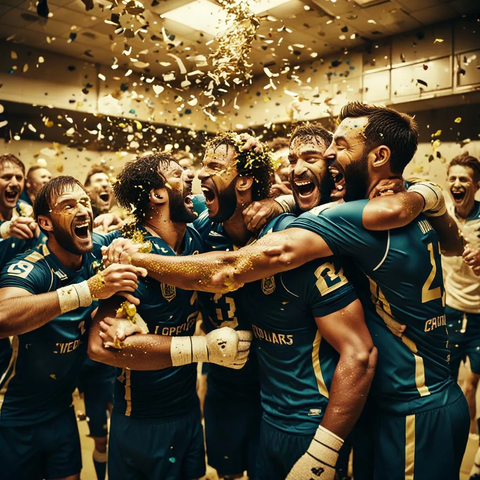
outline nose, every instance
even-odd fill
[[[334,142],[332,142],[324,153],[324,158],[330,160],[328,161],[333,161],[336,159],[336,155],[335,146]]]
[[[306,170],[305,165],[305,161],[301,159],[298,159],[294,166],[293,171],[295,176],[299,176],[303,174],[305,171]]]
[[[209,176],[206,171],[205,169],[206,168],[202,166],[202,167],[198,172],[197,174],[198,178],[200,181],[205,178]]]
[[[460,182],[459,178],[455,178],[453,185],[456,187],[457,187],[461,186],[461,182]]]
[[[188,168],[183,171],[183,173],[184,181],[188,182],[192,182],[195,177],[195,173],[190,169]]]

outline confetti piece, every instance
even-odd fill
[[[104,75],[100,73],[96,76],[99,76],[97,77],[103,81],[107,80],[106,79],[105,75]]]
[[[1,103],[0,105],[0,113],[1,115],[4,111],[4,107]]]
[[[28,64],[25,64],[23,67],[23,73],[26,73],[27,72],[29,67]]]
[[[11,59],[15,59],[14,60],[18,59],[17,53],[15,51],[11,51]]]
[[[152,87],[156,95],[157,95],[161,94],[164,90],[164,87],[160,85],[152,85]]]
[[[436,38],[433,43],[443,43],[444,41],[444,39],[438,38]]]
[[[462,119],[461,117],[457,117],[454,121],[456,123],[461,123]]]
[[[429,68],[428,65],[424,64],[423,65],[423,69],[426,70]]]
[[[0,128],[2,128],[8,124],[8,120],[3,120],[5,121],[0,121]]]
[[[173,54],[169,53],[166,55],[170,56],[175,59],[179,68],[181,74],[185,74],[187,73],[187,69],[185,68],[184,64],[180,58]]]
[[[417,79],[417,82],[426,87],[428,87],[428,86],[427,82],[423,81],[425,80]]]

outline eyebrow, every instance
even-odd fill
[[[333,139],[334,142],[341,141],[347,142],[345,141],[347,141],[345,136],[341,135],[339,136],[334,136]]]

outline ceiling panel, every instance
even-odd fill
[[[167,54],[173,54],[181,59],[188,71],[197,69],[196,63],[186,58],[201,55],[208,56],[218,45],[210,35],[170,20],[161,18],[161,14],[190,2],[190,0],[176,0],[160,1],[154,7],[151,0],[144,0],[145,10],[141,16],[132,16],[124,12],[125,2],[120,2],[117,8],[110,0],[94,0],[94,9],[87,12],[82,0],[48,0],[51,16],[48,21],[38,21],[34,6],[35,0],[0,0],[0,39],[16,33],[16,40],[32,46],[45,46],[48,50],[97,62],[110,66],[115,56],[119,65],[141,72],[146,63],[149,74],[162,74],[172,70],[178,73],[179,68],[176,60]],[[276,62],[279,69],[286,62],[292,67],[313,58],[312,54],[317,54],[317,58],[336,52],[340,53],[364,44],[370,49],[383,38],[412,30],[464,14],[480,13],[480,0],[388,0],[370,7],[361,7],[353,0],[291,0],[284,4],[260,14],[261,24],[254,41],[250,59],[254,73],[262,73],[265,63]],[[119,27],[104,22],[110,20],[112,13],[120,13],[120,26],[131,28],[131,32],[114,32]],[[376,59],[374,51],[367,68],[380,68],[389,62],[385,54]],[[73,25],[77,35],[74,41],[67,43]],[[148,32],[140,36],[137,29],[146,25]],[[57,38],[54,42],[46,44],[47,36]],[[129,56],[123,54],[126,45],[131,49]]]

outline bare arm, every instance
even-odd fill
[[[100,336],[101,331],[99,322],[106,321],[115,329],[115,323],[108,320],[115,318],[116,312],[123,300],[117,297],[114,297],[106,301],[102,302],[98,311],[93,320],[89,336],[88,354],[91,359],[95,361],[122,368],[127,368],[133,370],[156,370],[166,368],[172,366],[172,362],[170,354],[171,337],[148,334],[138,334],[128,336],[123,342],[124,347],[120,350],[109,348],[105,348],[103,339]]]
[[[431,224],[439,236],[441,252],[443,256],[461,256],[463,252],[465,244],[462,236],[454,219],[447,212],[442,215],[435,217],[428,217]]]
[[[380,231],[403,227],[412,222],[423,210],[425,204],[422,196],[415,192],[404,191],[393,195],[381,196],[371,199],[366,205],[363,211],[362,220],[363,225],[367,230]]]
[[[24,289],[16,287],[5,287],[0,290],[0,338],[22,334],[40,327],[59,316],[62,312],[58,293],[61,289],[46,293],[35,295]],[[120,291],[127,292],[135,291],[138,280],[139,269],[130,265],[112,265],[101,274],[97,274],[86,281],[88,285],[90,293],[98,298],[107,298]],[[130,299],[136,301],[131,295],[125,294]],[[90,304],[92,300],[90,296]]]
[[[339,311],[324,317],[317,317],[316,322],[322,337],[339,352],[340,358],[335,370],[330,391],[329,401],[321,425],[341,438],[346,438],[356,422],[364,406],[374,374],[377,358],[377,352],[365,323],[363,311],[359,300],[355,300],[350,305]]]
[[[38,328],[44,325],[61,314],[58,296],[56,291],[38,295],[33,295],[25,289],[14,287],[5,287],[0,290],[0,338],[5,338],[12,335],[19,335]]]
[[[313,259],[332,255],[332,252],[324,240],[316,233],[300,228],[292,228],[284,231],[272,233],[263,237],[255,243],[232,252],[211,252],[204,254],[187,257],[160,256],[152,254],[133,253],[129,259],[133,265],[143,267],[148,270],[150,276],[158,280],[181,288],[194,290],[218,292],[222,293],[239,288],[242,284],[264,278],[283,271],[294,269]],[[112,257],[109,261],[122,261],[122,253],[112,250]]]

